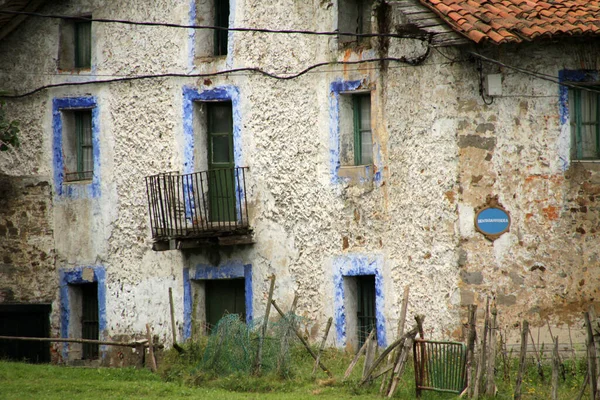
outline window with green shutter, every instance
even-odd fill
[[[74,24],[74,68],[91,68],[91,21],[79,21]]]
[[[371,18],[374,0],[339,0],[338,9],[338,31],[342,33],[368,34],[372,32]],[[338,41],[340,44],[357,43],[368,43],[369,37],[360,37],[352,35],[338,35]]]
[[[215,26],[225,28],[229,28],[229,0],[215,0]],[[214,40],[214,55],[216,56],[227,55],[228,37],[228,30],[222,29],[215,29],[214,32],[215,37]]]
[[[371,94],[368,92],[360,92],[358,93],[344,93],[339,96],[339,135],[340,165],[345,167],[352,166],[357,166],[372,165],[374,160],[373,151],[373,139],[371,115]]]
[[[600,159],[600,123],[599,119],[600,115],[600,93],[590,91],[582,89],[577,89],[569,88],[569,111],[571,131],[571,159],[576,160],[595,160]]]
[[[74,110],[63,111],[63,123],[65,130],[65,136],[63,136],[63,150],[65,161],[65,181],[69,182],[85,180],[91,180],[93,176],[94,157],[93,152],[92,127],[92,110],[88,109]]]
[[[371,126],[371,101],[370,94],[358,94],[353,96],[354,135],[354,165],[369,165],[373,163],[373,146]]]
[[[60,26],[59,55],[58,53],[58,66],[59,70],[68,71],[90,69],[92,61],[92,23],[89,19],[93,18],[89,15],[78,19],[66,19],[61,21]]]

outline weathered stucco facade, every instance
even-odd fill
[[[355,345],[353,311],[347,302],[352,291],[346,277],[375,275],[375,306],[379,344],[394,340],[403,288],[411,285],[410,315],[425,314],[432,337],[460,337],[465,307],[495,294],[502,327],[511,327],[522,318],[560,328],[579,321],[581,308],[596,300],[599,275],[596,204],[600,191],[597,162],[571,162],[567,88],[493,63],[483,63],[483,74],[502,74],[502,93],[489,105],[483,102],[474,50],[500,62],[560,79],[572,70],[597,69],[595,62],[582,68],[580,56],[590,45],[537,43],[519,46],[487,47],[464,46],[428,48],[428,38],[369,38],[358,44],[339,44],[337,36],[229,31],[227,56],[201,57],[200,30],[92,22],[92,67],[81,71],[58,70],[61,19],[30,17],[0,43],[0,89],[16,94],[63,82],[97,82],[91,84],[50,88],[18,99],[7,99],[9,117],[21,120],[21,147],[10,157],[0,158],[0,170],[14,189],[2,190],[0,236],[10,238],[1,244],[0,302],[52,303],[51,334],[74,336],[73,291],[86,282],[97,282],[101,339],[140,337],[149,322],[160,339],[170,343],[168,287],[173,289],[179,340],[190,337],[194,294],[205,290],[199,282],[220,278],[245,278],[246,318],[263,315],[270,274],[277,274],[276,300],[287,306],[299,294],[298,313],[307,317],[307,331],[315,337],[329,316],[334,316],[333,346]],[[171,171],[189,173],[206,167],[206,150],[198,131],[198,103],[222,100],[232,102],[234,166],[248,168],[245,190],[254,244],[153,252],[144,176]],[[338,28],[337,1],[279,2],[276,7],[265,2],[239,0],[230,2],[230,26],[332,32]],[[42,6],[40,13],[58,15],[90,15],[94,18],[200,24],[202,2],[162,1],[149,5],[136,2],[67,1]],[[81,182],[65,183],[63,173],[64,112],[92,109],[93,179]],[[344,103],[352,93],[370,93],[373,164],[359,167],[340,165],[344,127],[348,123]],[[488,196],[495,196],[511,216],[511,230],[492,242],[474,230],[474,215]],[[375,4],[371,23],[382,32],[395,32],[403,17],[398,8]],[[197,75],[252,66],[276,75],[293,74],[317,63],[329,63],[293,79],[276,79],[248,70],[209,76]],[[40,219],[36,232],[18,234],[12,229],[28,220]],[[61,344],[55,357],[74,358]],[[100,350],[106,360],[114,359],[108,348]],[[340,64],[378,58],[395,60]],[[13,248],[27,253],[17,261]]]

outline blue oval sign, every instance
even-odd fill
[[[508,230],[510,225],[510,217],[506,211],[500,208],[494,207],[489,207],[483,209],[477,213],[475,221],[476,228],[485,235],[496,236],[500,235]]]

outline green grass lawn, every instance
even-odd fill
[[[363,367],[359,364],[347,382],[341,382],[341,378],[352,356],[330,348],[324,352],[323,361],[333,372],[337,379],[330,380],[320,371],[316,377],[312,377],[312,359],[300,348],[293,352],[291,370],[288,376],[283,378],[272,372],[260,377],[251,377],[246,374],[236,374],[220,376],[200,370],[190,347],[186,356],[180,356],[174,351],[168,352],[161,361],[159,373],[152,373],[148,370],[129,368],[88,368],[51,365],[34,365],[14,362],[0,361],[0,400],[53,399],[90,399],[94,400],[111,399],[208,399],[212,400],[229,399],[304,399],[308,398],[323,399],[381,399],[378,394],[380,380],[364,387],[357,385]],[[540,382],[536,365],[530,365],[523,382],[523,400],[545,400],[550,398],[550,366],[545,366],[545,382]],[[585,371],[585,360],[579,360],[577,367],[567,367],[566,379],[560,382],[559,398],[569,400],[576,399]],[[497,370],[498,393],[495,399],[512,399],[516,364],[508,371]],[[414,381],[410,365],[402,378],[396,399],[415,399]],[[422,399],[456,399],[457,395],[431,392],[424,392]],[[508,374],[508,380],[502,379],[504,374]],[[586,391],[584,398],[590,398]]]
[[[340,383],[302,377],[283,379],[271,376],[259,378],[249,378],[236,375],[200,383],[200,386],[191,386],[189,380],[186,384],[181,381],[167,382],[158,374],[154,374],[149,371],[130,368],[87,368],[50,365],[36,365],[4,361],[0,361],[0,400],[51,399],[89,399],[93,400],[112,399],[209,399],[213,400],[228,399],[338,399],[342,398],[363,399],[377,399],[378,385],[364,388],[357,387],[356,382]],[[414,399],[414,392],[411,388],[403,387],[397,398]],[[423,399],[449,399],[455,396],[429,393]]]

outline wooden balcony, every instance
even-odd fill
[[[252,243],[252,231],[249,225],[246,195],[246,179],[247,167],[237,167],[211,170],[188,174],[170,173],[163,173],[146,177],[146,183],[151,229],[154,242],[153,249],[157,251],[190,249],[210,245],[232,245]]]

